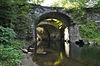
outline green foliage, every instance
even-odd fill
[[[58,7],[59,3],[60,2],[56,2],[52,5],[50,5],[54,7]]]
[[[33,4],[41,5],[39,4],[43,3],[44,0],[29,0],[32,1]]]
[[[0,25],[2,25],[4,27],[8,27],[14,29],[15,32],[22,31],[20,32],[26,33],[23,31],[27,31],[27,30],[30,26],[29,22],[30,24],[30,18],[28,14],[31,7],[32,6],[28,4],[27,0],[12,0],[14,1],[10,0],[0,0],[0,9],[1,7],[0,12]]]
[[[55,6],[55,5],[55,4],[59,4],[57,5],[56,6],[60,7],[64,7],[64,5],[69,4],[76,3],[80,4],[83,8],[84,6],[85,8],[86,4],[84,4],[90,0],[59,0],[61,1],[53,2],[55,3],[51,6]],[[68,5],[68,6],[69,6],[70,5]]]
[[[97,13],[100,12],[100,1],[98,1],[96,5],[93,7],[92,11],[97,12]]]
[[[79,22],[83,22],[81,23],[88,21],[86,19],[86,15],[85,17],[86,13],[83,7],[77,2],[72,2],[74,3],[66,3],[65,8],[65,10],[69,11],[73,17],[73,20],[75,20]]]
[[[29,17],[28,15],[30,6],[27,1],[28,0],[0,0],[0,66],[19,66],[21,58],[22,58],[23,54],[21,50],[20,50],[22,46],[23,44],[25,44],[20,41],[15,41],[14,38],[16,34],[14,31],[22,31],[22,32],[24,31],[30,26],[29,21]],[[10,28],[7,28],[8,26]],[[5,26],[6,28],[4,28]],[[11,28],[13,29],[10,29]]]
[[[97,26],[95,22],[91,21],[88,22],[84,24],[81,24],[80,27],[80,32],[82,37],[86,40],[93,40],[94,39],[95,41],[96,38],[100,39],[99,34],[97,31]]]
[[[25,40],[15,40],[11,42],[11,47],[13,47],[15,49],[20,49],[18,50],[22,49],[22,48],[27,42]]]
[[[100,1],[98,1],[96,5],[95,4],[94,8],[98,8],[96,7],[100,8]]]
[[[15,36],[15,32],[11,29],[9,28],[5,28],[1,26],[0,26],[0,43],[4,44],[8,43],[9,45],[11,41]]]
[[[87,7],[86,4],[89,0],[72,0],[72,2],[75,2],[79,3],[81,7]]]
[[[1,65],[0,66],[18,66],[18,63],[22,62],[19,60],[21,59],[23,55],[22,56],[22,51],[20,50],[18,50],[12,47],[4,48],[4,46],[0,45],[0,64],[3,64]]]
[[[56,7],[63,7],[67,2],[67,0],[60,0],[58,1],[53,3],[51,6]]]
[[[79,3],[75,2],[71,3],[66,3],[65,5],[65,9],[69,10],[74,9],[79,9],[80,7]]]
[[[0,26],[0,66],[18,66],[19,65],[21,61],[19,60],[22,58],[23,54],[21,50],[20,50],[23,44],[25,44],[25,42],[21,41],[15,41],[14,38],[16,34],[15,33],[12,29],[8,28],[3,28],[5,27]]]
[[[84,8],[88,7],[92,7],[97,6],[95,7],[100,7],[99,3],[100,5],[100,1],[98,0],[60,0],[56,2],[53,2],[55,3],[51,6],[64,7],[65,4],[71,4],[75,2],[79,4],[81,7],[86,7]],[[88,5],[88,3],[89,3],[89,4]],[[55,4],[56,4],[56,5],[55,6]]]

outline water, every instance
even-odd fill
[[[37,43],[38,47],[37,48],[37,52],[36,50],[37,54],[34,56],[33,57],[33,62],[34,62],[40,66],[100,66],[98,65],[94,65],[90,63],[89,65],[86,61],[85,63],[82,59],[77,60],[77,56],[76,58],[66,57],[64,50],[64,45],[63,47],[64,44],[60,41],[54,41],[48,42],[44,41],[40,41],[38,42]]]

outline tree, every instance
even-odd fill
[[[30,1],[34,4],[36,4],[41,5],[39,4],[43,3],[44,0],[28,0]]]
[[[76,2],[82,6],[83,7],[87,7],[91,5],[87,3],[92,3],[92,5],[94,5],[98,4],[99,0],[61,0],[59,1],[54,3],[52,6],[57,6],[58,4],[58,7],[62,7],[66,4],[68,4]]]
[[[28,6],[29,8],[27,1],[28,0],[13,0],[15,1],[10,0],[4,1],[6,0],[0,0],[1,1],[0,4],[0,25],[5,26],[3,27],[8,27],[13,28],[15,23],[20,22],[21,18],[20,20],[20,17],[26,18],[24,17],[22,16],[25,16],[27,13],[28,15],[28,9],[29,11]]]
[[[10,0],[4,1],[6,0],[0,0],[0,9],[1,7],[0,12],[0,25],[4,27],[8,27],[14,29],[15,33],[16,31],[18,35],[19,32],[24,33],[26,33],[28,29],[30,26],[29,22],[30,24],[30,19],[29,14],[28,16],[31,6],[27,1],[28,0]]]
[[[11,14],[11,0],[3,1],[5,0],[0,0],[0,25],[1,25],[5,27],[10,25],[9,24],[11,23],[11,17],[12,19]]]
[[[29,11],[29,7],[30,7],[27,1],[28,0],[0,0],[0,66],[19,66],[19,63],[22,61],[20,61],[23,55],[22,51],[20,50],[23,43],[14,40],[16,34],[14,31],[16,31],[16,32],[21,31],[27,30],[26,29],[27,26],[28,28],[27,23],[29,23],[29,22],[28,18],[29,19],[28,15]],[[13,28],[14,30],[13,32]]]

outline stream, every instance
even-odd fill
[[[34,56],[33,57],[33,62],[36,62],[37,65],[42,66],[85,66],[87,65],[83,63],[78,60],[77,60],[70,58],[66,57],[64,51],[65,50],[61,48],[64,48],[63,43],[60,42],[62,41],[53,41],[51,42],[41,41],[36,43],[38,44],[37,50],[37,54]],[[45,54],[41,53],[44,52],[45,52]]]
[[[89,63],[87,61],[85,62],[84,63],[83,59],[77,59],[77,57],[73,58],[71,57],[67,57],[65,54],[65,53],[64,49],[61,48],[64,48],[63,43],[60,41],[54,41],[50,42],[44,41],[40,41],[38,42],[37,43],[37,50],[35,55],[30,54],[26,54],[26,56],[24,58],[22,64],[23,62],[22,66],[100,66],[100,65]]]

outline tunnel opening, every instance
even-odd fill
[[[63,23],[56,19],[46,19],[46,20],[40,22],[37,27],[37,30],[36,31],[37,31],[37,45],[39,47],[40,45],[38,44],[40,42],[41,43],[41,42],[45,42],[48,43],[47,45],[44,43],[45,45],[42,44],[41,46],[43,46],[42,49],[51,48],[57,50],[57,51],[61,49],[60,47],[62,46],[58,44],[55,43],[55,44],[52,44],[53,42],[58,42],[58,41],[61,41],[62,42],[63,37],[62,37],[63,35],[61,34],[62,33],[61,30],[62,30],[62,28],[64,28],[66,26]],[[40,38],[40,40],[38,40],[38,38]],[[39,53],[37,49],[37,53]],[[43,50],[47,52],[47,50]],[[55,47],[57,47],[56,49]],[[40,52],[41,53],[41,52]]]
[[[47,48],[49,48],[50,50],[50,48],[57,51],[61,51],[61,50],[67,54],[68,57],[69,55],[69,51],[70,47],[69,49],[69,43],[67,42],[69,39],[68,27],[65,25],[67,24],[65,24],[59,20],[55,19],[48,19],[41,21],[37,26],[36,30],[37,36],[37,52],[35,53],[42,54],[40,53],[44,54],[49,51],[48,50]],[[59,42],[60,40],[60,44],[54,43],[56,44],[52,44],[55,42]],[[66,41],[66,42],[63,41],[67,40]]]

